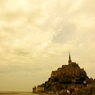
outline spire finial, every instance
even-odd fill
[[[69,53],[69,60],[71,60],[70,51]]]
[[[68,64],[71,64],[72,63],[70,53],[69,51],[69,57]]]

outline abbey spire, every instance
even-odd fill
[[[72,62],[71,57],[69,52],[69,57],[68,64],[71,64]]]

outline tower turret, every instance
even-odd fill
[[[72,62],[71,57],[69,52],[69,57],[68,64],[71,64]]]

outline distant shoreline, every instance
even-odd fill
[[[21,92],[11,91],[0,91],[0,94],[19,94]]]
[[[0,94],[14,94],[27,93],[33,93],[31,92],[18,91],[0,91]]]

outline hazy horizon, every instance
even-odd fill
[[[71,53],[72,61],[78,63],[80,67],[84,69],[87,73],[88,77],[95,78],[94,72],[95,72],[95,39],[95,0],[0,0],[0,10],[1,8],[0,15],[0,91],[32,91],[32,87],[35,86],[39,85],[43,83],[48,80],[49,76],[50,78],[51,71],[55,70],[65,64],[68,64],[68,60],[69,52]]]

